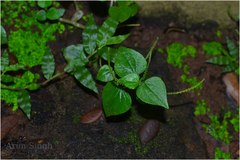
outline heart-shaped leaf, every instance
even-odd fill
[[[37,20],[41,21],[45,21],[47,17],[46,16],[46,11],[45,10],[41,10],[37,12],[36,16]]]
[[[47,18],[51,20],[56,20],[60,18],[60,17],[64,15],[65,9],[61,8],[62,9],[58,9],[54,7],[52,7],[47,11],[46,16]]]
[[[39,0],[37,3],[39,7],[43,8],[47,8],[52,5],[52,1],[45,1]]]
[[[167,109],[169,108],[167,100],[167,96],[166,89],[165,85],[161,78],[157,77],[152,77],[148,79],[139,86],[136,91],[137,96],[140,100],[144,102],[152,105],[156,105],[161,106]]]
[[[106,117],[113,116],[125,113],[126,112],[130,109],[132,102],[130,95],[125,91],[123,89],[119,88],[112,83],[113,82],[108,82],[104,88],[102,94],[103,107]]]
[[[125,76],[120,79],[119,78],[119,82],[125,86],[126,87],[130,89],[135,89],[139,84],[139,75],[134,73],[130,74],[129,74]]]
[[[103,65],[99,70],[97,76],[97,80],[99,80],[105,82],[112,81],[114,78],[110,71],[110,69],[108,65]]]
[[[118,53],[116,57],[115,62],[114,69],[117,74],[121,77],[123,77],[129,74],[133,73],[140,74],[146,69],[147,65],[147,63],[144,57],[138,52],[132,49],[130,49],[125,47],[121,47],[118,49]]]
[[[117,21],[122,22],[126,21],[128,19],[133,16],[137,13],[138,9],[137,5],[128,6],[124,5],[120,6],[116,6],[118,7],[114,6],[109,8],[109,15],[114,19]]]

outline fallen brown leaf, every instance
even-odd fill
[[[83,123],[91,123],[96,121],[101,118],[101,117],[103,114],[102,109],[100,108],[94,108],[94,109],[88,112],[82,116],[81,115],[80,122]]]
[[[141,128],[139,132],[139,134],[140,140],[142,144],[146,144],[151,141],[151,140],[157,136],[160,126],[160,122],[157,120],[149,119],[151,120],[147,120],[146,122]]]

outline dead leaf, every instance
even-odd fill
[[[157,120],[149,119],[151,120],[147,120],[146,122],[141,128],[139,132],[139,134],[140,140],[142,144],[146,144],[150,141],[157,136],[160,126],[160,122]]]
[[[91,123],[96,121],[101,118],[102,114],[103,114],[102,109],[103,108],[94,108],[94,109],[87,113],[82,116],[81,115],[80,122],[83,123]]]

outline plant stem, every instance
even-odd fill
[[[74,0],[74,3],[76,11],[79,11],[80,9],[78,6],[77,2],[78,1]]]
[[[148,62],[147,67],[141,79],[139,80],[141,81],[146,78],[150,63],[151,63],[151,59],[152,53],[157,44],[157,43],[159,39],[159,37],[157,37],[150,49],[145,59],[147,60],[148,58]]]
[[[1,84],[1,89],[6,89],[14,91],[20,91],[25,89],[23,88],[14,88],[7,86],[2,86]]]
[[[50,82],[53,80],[62,76],[66,73],[65,72],[61,72],[54,75],[54,76],[40,84],[41,86],[45,86]]]
[[[128,27],[139,27],[141,25],[139,24],[123,24],[125,25],[121,25],[117,28]]]
[[[180,91],[173,92],[169,92],[166,94],[171,95],[176,95],[191,91],[192,90],[196,88],[200,85],[206,80],[204,79],[202,80],[198,83],[195,85],[191,87]]]
[[[59,21],[65,23],[70,24],[78,28],[83,29],[85,28],[85,26],[79,23],[72,21],[68,19],[60,18]]]
[[[113,76],[115,81],[118,83],[118,79],[117,78],[112,70],[110,63],[111,62],[110,59],[110,53],[108,51],[108,57],[107,58],[108,62],[108,66],[110,70],[111,75]]]
[[[58,73],[51,78],[47,80],[40,84],[41,87],[42,85],[42,87],[47,85],[47,84],[53,80],[62,76],[66,73],[64,72],[60,72],[62,73]],[[28,86],[25,86],[25,88],[15,88],[7,86],[5,86],[1,85],[1,89],[6,89],[15,91],[19,91],[24,90],[28,88]]]

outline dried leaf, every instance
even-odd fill
[[[141,128],[139,132],[139,134],[140,140],[142,144],[146,144],[150,141],[157,136],[160,126],[160,122],[158,120],[154,120],[150,119],[151,120],[147,120],[147,121]]]
[[[80,122],[83,123],[91,123],[96,121],[101,118],[102,114],[102,109],[100,108],[94,108],[94,109],[87,113],[82,116],[81,115]]]

